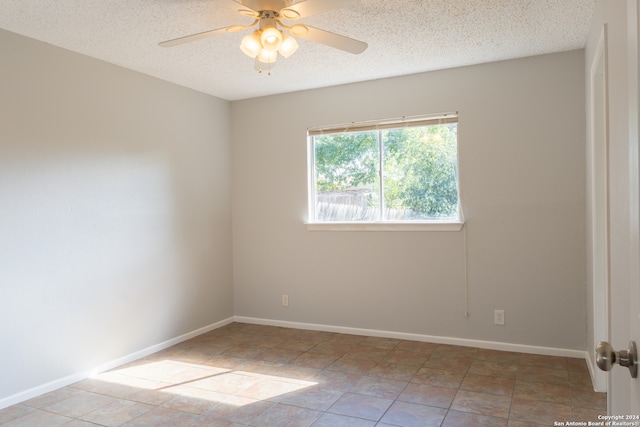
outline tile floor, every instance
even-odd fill
[[[593,392],[584,360],[506,352],[428,343],[236,323],[226,326],[124,366],[0,411],[0,427],[107,426],[140,427],[144,426],[279,427],[341,427],[440,426],[444,427],[503,426],[513,427],[552,426],[555,422],[597,420],[597,415],[606,413],[606,395]]]

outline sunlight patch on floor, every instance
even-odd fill
[[[162,360],[130,365],[97,375],[93,379],[123,386],[144,390],[151,390],[168,393],[188,399],[193,399],[237,406],[242,406],[254,403],[258,400],[270,399],[307,388],[319,384],[314,382],[274,375],[270,375],[241,370],[236,370],[171,360]]]

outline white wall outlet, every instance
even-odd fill
[[[505,325],[505,314],[504,310],[495,310],[494,313],[494,323],[497,325]]]
[[[289,300],[288,295],[282,295],[282,306],[287,307],[289,306]]]

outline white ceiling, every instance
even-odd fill
[[[161,41],[234,24],[249,24],[253,20],[236,12],[242,6],[231,0],[0,0],[0,28],[14,32],[228,100],[235,100],[487,62],[583,48],[596,0],[360,0],[358,4],[303,18],[300,22],[367,42],[370,46],[363,54],[354,55],[299,38],[300,49],[288,59],[279,58],[270,75],[256,73],[253,61],[239,50],[241,38],[249,32],[229,33],[169,48],[157,46]]]

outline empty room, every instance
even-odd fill
[[[640,427],[640,387],[636,343],[640,342],[639,24],[640,0],[500,1],[386,0],[227,0],[89,1],[0,0],[0,426],[381,426],[549,426],[623,422]]]

